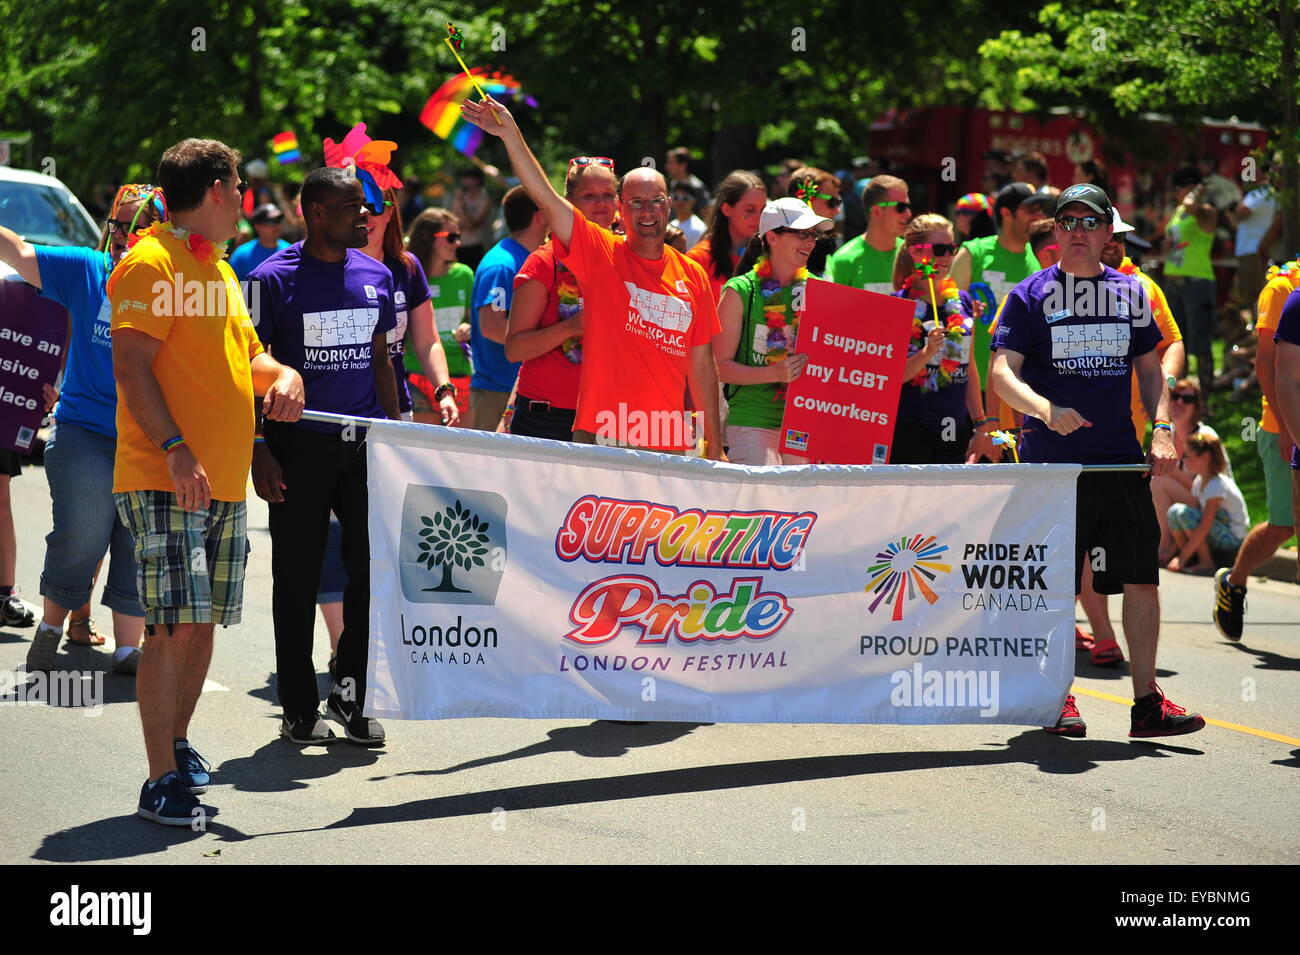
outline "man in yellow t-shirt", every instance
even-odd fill
[[[263,352],[233,271],[222,259],[224,243],[236,234],[240,207],[239,153],[214,140],[187,139],[165,151],[157,171],[171,220],[142,232],[108,279],[114,371],[118,392],[114,498],[120,516],[133,535],[148,639],[137,673],[137,691],[150,773],[140,795],[138,815],[166,825],[190,825],[206,816],[194,794],[207,791],[207,764],[187,741],[188,726],[209,667],[214,626],[239,623],[247,545],[245,492],[254,436],[254,389],[266,393],[261,410],[275,420],[298,420],[304,405],[301,377]]]
[[[1233,567],[1229,570],[1222,568],[1215,575],[1216,600],[1212,616],[1220,632],[1231,641],[1240,640],[1243,632],[1246,587],[1249,575],[1289,539],[1294,531],[1291,494],[1291,471],[1279,448],[1279,422],[1275,409],[1278,401],[1275,359],[1277,347],[1274,338],[1284,303],[1294,288],[1300,287],[1300,259],[1270,269],[1265,286],[1258,299],[1256,370],[1263,394],[1261,419],[1256,434],[1257,451],[1263,465],[1268,513],[1267,521],[1251,528],[1238,551]]]

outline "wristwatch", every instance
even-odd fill
[[[440,401],[445,395],[449,395],[455,399],[457,392],[456,386],[449,381],[437,386],[434,390],[434,401]]]

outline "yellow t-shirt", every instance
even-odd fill
[[[1162,357],[1167,348],[1173,343],[1182,341],[1182,337],[1164,294],[1160,287],[1147,275],[1138,268],[1130,274],[1145,288],[1151,301],[1154,318],[1161,334],[1161,340],[1157,347],[1157,354]],[[1131,414],[1139,444],[1144,444],[1148,418],[1138,385],[1136,374],[1131,373]],[[1121,271],[1132,265],[1131,260],[1126,256],[1120,266]]]
[[[1278,275],[1267,282],[1258,299],[1258,320],[1255,327],[1258,338],[1262,338],[1262,332],[1276,332],[1281,312],[1287,298],[1295,287],[1300,286],[1300,269],[1293,268],[1287,273]],[[1275,434],[1279,433],[1279,426],[1275,415],[1266,398],[1262,396],[1261,430]]]
[[[245,499],[255,421],[250,360],[263,351],[233,271],[225,260],[212,265],[201,263],[176,237],[164,231],[141,239],[119,262],[106,285],[112,308],[111,330],[134,329],[163,342],[151,366],[172,417],[208,477],[213,499],[235,503]],[[116,420],[118,432],[113,491],[152,490],[175,491],[163,451],[145,435],[128,409],[119,387]]]

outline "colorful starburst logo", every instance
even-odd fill
[[[902,537],[897,543],[891,542],[878,554],[868,570],[869,580],[864,590],[875,597],[868,608],[873,613],[883,602],[893,603],[892,621],[902,621],[904,601],[911,601],[919,595],[932,605],[939,597],[926,582],[936,580],[938,572],[951,573],[951,565],[937,561],[948,549],[947,545],[937,544],[937,537],[918,534],[910,540]]]

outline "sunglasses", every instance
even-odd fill
[[[1085,232],[1094,232],[1108,223],[1099,216],[1078,217],[1074,216],[1063,216],[1055,220],[1056,225],[1068,233],[1073,231],[1081,223]]]
[[[771,230],[777,234],[786,235],[793,235],[802,240],[815,240],[820,236],[820,231],[815,229],[808,229],[800,230],[782,226]]]
[[[613,170],[614,168],[614,161],[607,157],[597,157],[581,156],[570,159],[569,166],[570,170],[573,166],[582,167],[594,164]]]
[[[675,194],[671,197],[673,202],[694,202],[694,196],[686,194]]]
[[[895,211],[899,213],[905,213],[911,210],[911,206],[909,202],[899,201],[882,201],[875,204],[878,207],[894,207]]]
[[[1185,404],[1192,405],[1196,404],[1199,401],[1198,396],[1192,393],[1176,393],[1171,395],[1171,399]]]
[[[913,249],[929,250],[934,258],[954,255],[958,248],[958,244],[936,243],[931,244],[923,243],[915,243],[909,247]]]
[[[441,238],[451,242],[461,242],[461,232],[441,231],[434,233],[436,238]]]

